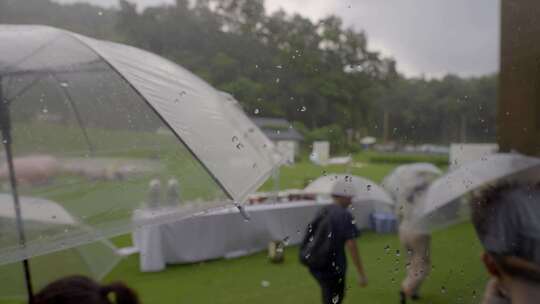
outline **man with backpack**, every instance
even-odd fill
[[[353,216],[347,208],[351,205],[355,191],[348,179],[341,177],[335,184],[331,193],[334,203],[321,209],[315,218],[309,225],[300,248],[300,262],[309,268],[310,272],[319,284],[322,291],[323,304],[337,304],[342,302],[345,290],[347,261],[345,250],[346,246],[357,272],[359,285],[363,287],[367,285],[367,280],[355,240],[359,235]]]

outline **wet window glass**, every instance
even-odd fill
[[[129,303],[384,303],[530,303],[540,291],[540,192],[538,59],[540,55],[540,5],[528,0],[437,1],[249,0],[0,0],[0,303],[57,303],[60,297]]]

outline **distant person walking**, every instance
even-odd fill
[[[303,240],[300,251],[300,261],[309,268],[310,272],[319,284],[322,292],[322,304],[337,304],[342,303],[345,293],[347,262],[345,251],[346,246],[358,274],[358,282],[361,287],[367,286],[367,280],[355,240],[359,234],[352,215],[347,209],[352,203],[354,190],[349,182],[344,178],[335,184],[331,193],[334,203],[321,209],[309,226]]]
[[[486,290],[482,304],[527,304],[540,302],[540,185],[513,185],[507,184],[489,188],[471,201],[472,218],[478,237],[484,248],[482,259],[491,278]]]
[[[401,284],[400,297],[400,303],[405,304],[407,299],[418,300],[420,297],[420,289],[422,284],[430,273],[431,267],[431,259],[430,255],[431,241],[431,235],[426,231],[419,230],[414,224],[414,210],[430,185],[436,178],[440,176],[440,171],[432,165],[419,163],[419,164],[404,165],[397,168],[383,182],[383,187],[389,192],[396,202],[396,213],[400,222],[399,231],[399,237],[401,245],[405,251],[406,263],[406,276]]]

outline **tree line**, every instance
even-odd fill
[[[252,115],[286,118],[293,123],[310,139],[328,139],[341,148],[347,148],[351,137],[373,136],[390,141],[405,143],[446,143],[458,141],[494,141],[495,133],[497,75],[469,78],[451,75],[438,79],[408,78],[396,71],[396,61],[369,49],[367,33],[344,25],[338,16],[329,16],[316,22],[300,15],[278,11],[271,14],[264,10],[264,0],[176,0],[176,4],[151,7],[140,10],[131,1],[119,0],[119,8],[108,9],[88,4],[63,5],[47,0],[0,0],[0,23],[45,24],[67,29],[91,36],[133,45],[161,55],[182,65],[221,90],[231,93],[239,100],[246,111]]]

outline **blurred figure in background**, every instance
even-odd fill
[[[504,184],[489,188],[471,201],[472,220],[479,238],[485,250],[482,259],[491,278],[486,289],[483,304],[509,303],[518,304],[540,302],[540,186]]]
[[[122,283],[118,282],[105,285],[101,285],[89,278],[82,276],[70,276],[51,283],[34,296],[33,304],[138,304],[139,300],[135,292]]]
[[[367,284],[367,279],[355,239],[360,235],[354,223],[353,217],[347,208],[352,204],[354,190],[346,178],[335,183],[331,193],[334,203],[321,209],[314,220],[309,225],[300,248],[300,261],[309,268],[310,272],[322,288],[322,304],[337,304],[342,303],[345,293],[347,262],[345,251],[346,247],[357,272],[359,286],[364,288]]]
[[[441,175],[441,171],[431,164],[419,163],[417,164],[403,165],[398,167],[390,174],[385,179],[382,184],[385,189],[390,193],[396,203],[396,208],[395,212],[398,217],[400,223],[399,230],[399,238],[406,255],[406,276],[401,285],[400,296],[400,303],[406,303],[407,299],[418,300],[420,297],[419,291],[422,284],[429,274],[431,269],[430,246],[431,248],[431,236],[429,232],[419,230],[413,223],[414,209],[422,199],[426,191],[433,181]]]

